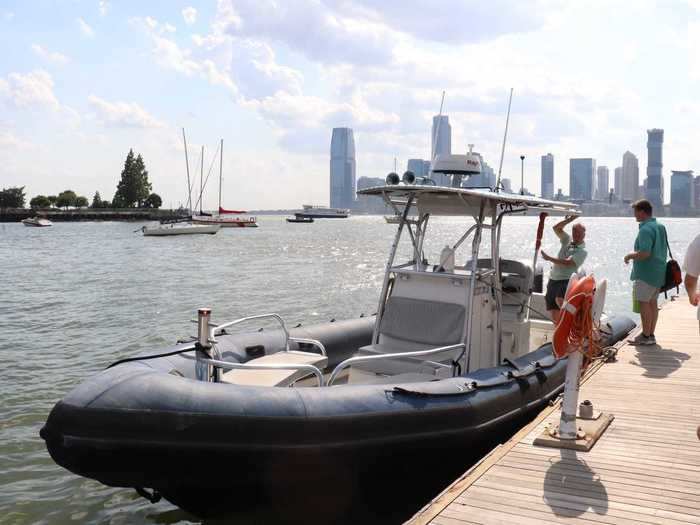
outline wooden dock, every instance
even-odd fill
[[[590,399],[598,410],[614,414],[615,419],[589,453],[532,446],[532,442],[549,422],[558,423],[558,407],[546,408],[533,422],[487,456],[411,519],[410,524],[464,525],[469,524],[528,525],[555,523],[637,525],[643,523],[670,525],[700,524],[700,442],[696,434],[700,419],[700,338],[696,313],[684,296],[662,307],[656,332],[658,346],[621,346],[616,362],[593,366],[583,378],[579,400]]]

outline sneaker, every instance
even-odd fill
[[[649,338],[642,333],[640,333],[633,339],[628,340],[629,345],[645,345],[649,344],[648,342]]]
[[[645,343],[643,344],[650,345],[656,345],[657,343],[654,335],[652,334],[647,338]]]

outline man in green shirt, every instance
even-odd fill
[[[584,225],[580,223],[573,226],[571,237],[564,231],[564,227],[578,217],[571,214],[554,226],[553,230],[559,239],[561,244],[557,257],[553,257],[541,251],[543,259],[553,263],[545,299],[548,312],[554,323],[558,323],[560,316],[560,309],[563,303],[569,279],[576,272],[583,263],[587,255],[584,241],[586,230]]]
[[[639,200],[632,204],[635,218],[639,225],[639,231],[634,246],[634,251],[623,257],[626,265],[632,260],[633,266],[630,278],[633,282],[634,299],[639,303],[640,314],[642,323],[642,333],[629,343],[639,345],[656,345],[654,332],[658,317],[658,305],[657,301],[660,288],[665,284],[667,241],[665,228],[652,216],[653,212],[651,203],[647,200]]]

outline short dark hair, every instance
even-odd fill
[[[636,211],[642,211],[649,215],[653,215],[653,210],[652,205],[649,200],[644,199],[640,199],[632,203],[632,208]]]

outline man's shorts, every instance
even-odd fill
[[[660,289],[640,280],[635,280],[633,283],[633,291],[635,300],[639,302],[649,302],[657,299]]]
[[[556,301],[556,297],[564,299],[569,281],[570,280],[554,280],[550,279],[547,285],[547,289],[545,299],[547,310],[558,310],[560,309]]]

